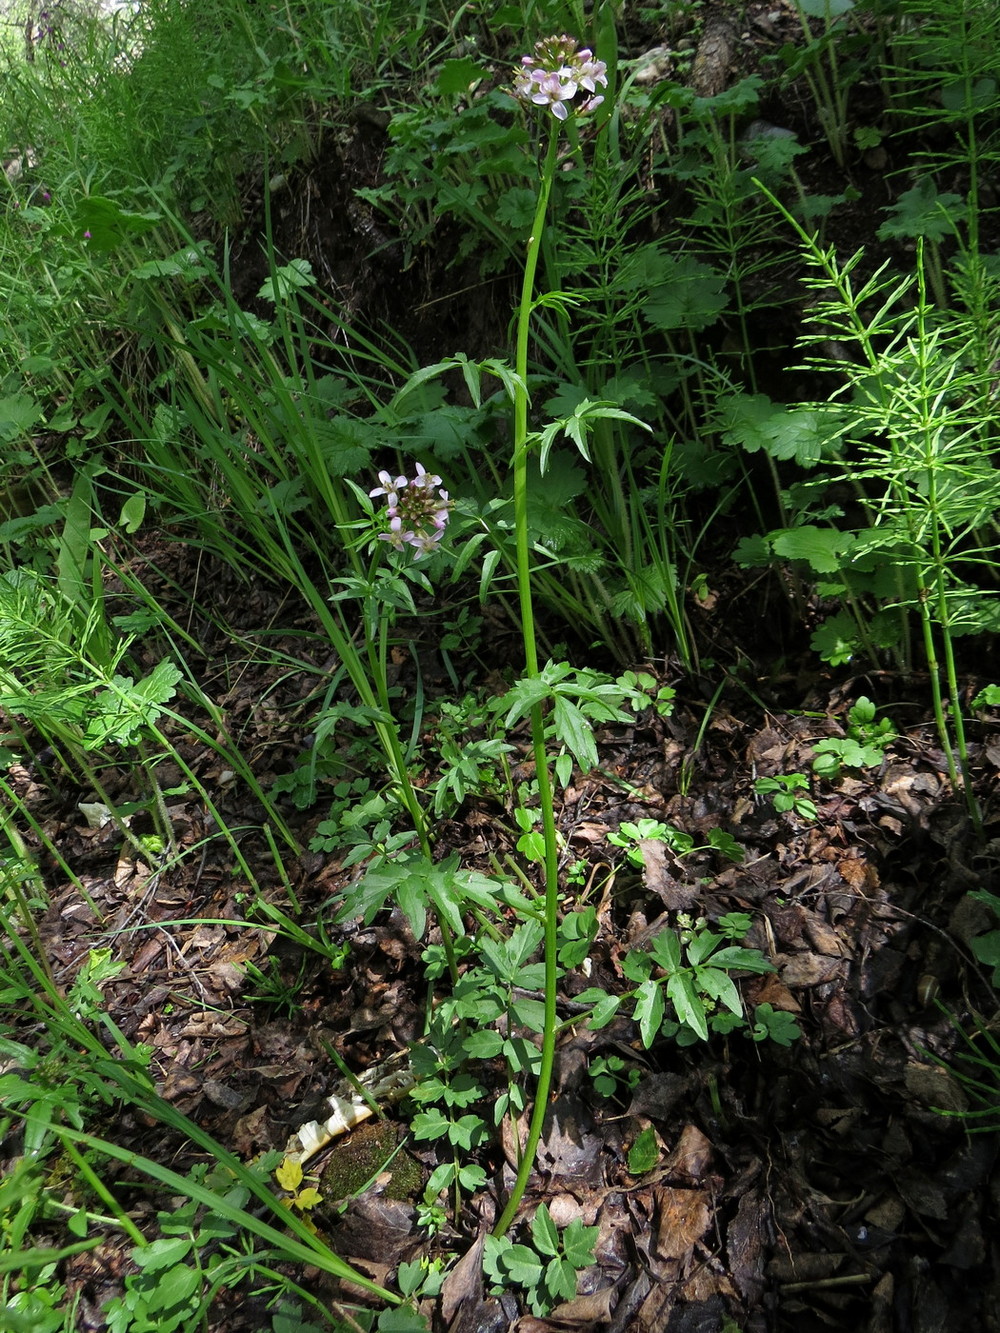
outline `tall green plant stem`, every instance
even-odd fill
[[[928,380],[928,360],[935,347],[927,327],[927,294],[922,240],[918,242],[917,261],[918,300],[916,316],[918,337],[915,345],[922,350],[918,360],[920,421],[930,533],[935,607],[931,607],[931,592],[920,564],[916,564],[919,610],[929,667],[936,724],[943,746],[953,791],[961,788],[977,837],[983,838],[982,818],[972,784],[952,638],[950,631],[951,619],[946,590],[947,562],[942,543],[941,505],[939,495],[940,450],[941,432],[934,419],[936,397]],[[938,663],[933,643],[933,626],[934,610],[941,633],[952,725],[961,772],[959,776],[944,711]]]
[[[518,597],[527,677],[538,679],[539,670],[532,598],[530,549],[527,516],[528,483],[527,467],[530,444],[527,417],[527,357],[535,278],[558,152],[559,123],[554,121],[550,126],[535,215],[526,255],[517,324],[515,358],[516,384],[514,406],[513,484]],[[544,1021],[540,1062],[532,1114],[515,1181],[506,1205],[494,1228],[494,1235],[503,1235],[513,1221],[530,1177],[546,1113],[554,1063],[557,1028],[556,1009],[559,887],[558,880],[558,847],[551,779],[545,741],[543,707],[538,703],[530,710],[530,725],[545,849]]]

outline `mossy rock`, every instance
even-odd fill
[[[320,1177],[320,1192],[325,1202],[330,1203],[356,1196],[377,1177],[386,1172],[388,1179],[382,1191],[384,1198],[407,1201],[418,1195],[424,1183],[424,1172],[419,1163],[404,1150],[397,1151],[401,1138],[401,1127],[389,1121],[371,1120],[359,1126],[335,1144]]]

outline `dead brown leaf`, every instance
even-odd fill
[[[688,911],[696,904],[700,890],[694,885],[682,885],[670,872],[667,865],[667,848],[663,842],[655,839],[642,839],[638,845],[643,857],[643,881],[647,889],[658,897],[669,911]]]
[[[694,1124],[687,1124],[682,1131],[677,1143],[662,1167],[665,1178],[676,1180],[687,1179],[694,1182],[701,1181],[708,1172],[714,1153],[712,1145],[708,1138]]]
[[[442,1285],[441,1296],[441,1314],[446,1323],[450,1325],[461,1307],[481,1304],[483,1297],[482,1255],[485,1243],[485,1232],[483,1232],[449,1272]]]
[[[736,1214],[726,1230],[726,1243],[730,1275],[740,1294],[751,1307],[755,1306],[763,1293],[764,1241],[770,1230],[770,1208],[761,1190],[756,1186],[746,1191],[739,1200]]]
[[[657,1210],[656,1256],[662,1260],[683,1259],[689,1255],[694,1245],[708,1229],[711,1221],[708,1192],[703,1190],[687,1190],[665,1186],[656,1188],[653,1192]]]
[[[549,1314],[549,1320],[558,1326],[573,1329],[584,1329],[592,1327],[605,1327],[615,1306],[616,1287],[609,1286],[592,1293],[578,1296],[574,1300],[557,1305]]]
[[[781,981],[788,987],[809,988],[828,982],[839,976],[846,976],[847,962],[814,953],[805,952],[791,957],[778,954],[774,961],[778,966]]]

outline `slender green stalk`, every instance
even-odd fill
[[[530,1177],[546,1114],[554,1064],[557,1024],[556,1013],[559,885],[558,880],[558,847],[552,785],[544,734],[544,717],[541,703],[530,709],[530,724],[545,850],[544,1022],[540,1064],[531,1119],[516,1179],[506,1205],[494,1229],[494,1235],[503,1235],[511,1225]],[[530,548],[527,515],[529,438],[527,424],[527,356],[535,277],[557,158],[559,122],[552,122],[525,265],[517,323],[515,373],[513,478],[518,590],[527,677],[538,678],[539,670],[532,598]]]
[[[931,565],[934,581],[935,607],[931,605],[930,592],[919,564],[917,568],[919,607],[931,671],[932,695],[937,728],[944,750],[953,791],[961,788],[977,837],[982,838],[982,818],[972,785],[951,632],[951,617],[947,599],[947,559],[943,549],[938,454],[940,430],[935,428],[936,395],[928,380],[928,350],[933,354],[933,347],[926,324],[928,307],[923,259],[924,247],[920,238],[917,253],[917,277],[919,297],[917,307],[917,347],[922,350],[918,360],[919,406],[923,448],[927,511],[931,538]],[[939,667],[932,645],[932,615],[936,615],[941,634],[955,743],[953,749],[944,712]],[[954,750],[958,750],[959,766],[955,764]],[[920,549],[915,537],[914,548]]]

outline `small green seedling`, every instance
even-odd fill
[[[793,1015],[785,1011],[775,1009],[770,1003],[761,1003],[754,1008],[754,1018],[748,1034],[756,1042],[770,1040],[779,1045],[787,1047],[802,1035]]]
[[[1000,707],[1000,685],[991,684],[984,687],[971,701],[971,708],[976,711],[981,711],[988,708],[995,708]]]
[[[782,813],[793,813],[806,820],[812,821],[818,817],[815,802],[801,793],[809,791],[809,779],[802,773],[793,773],[757,778],[754,789],[758,795],[771,795],[775,812]]]
[[[641,844],[646,841],[663,841],[678,858],[699,851],[715,850],[728,859],[738,863],[743,860],[743,850],[733,837],[720,828],[709,829],[707,845],[697,846],[691,835],[656,820],[644,818],[636,822],[624,821],[616,832],[609,833],[607,840],[611,845],[625,849],[627,861],[638,870],[644,868],[645,860]]]
[[[578,1218],[560,1233],[543,1203],[536,1212],[531,1225],[532,1246],[514,1243],[507,1238],[486,1235],[483,1269],[498,1294],[508,1290],[512,1284],[525,1289],[531,1310],[537,1316],[544,1316],[559,1302],[573,1299],[577,1292],[577,1272],[594,1264],[594,1250],[599,1228],[584,1226]]]
[[[421,1298],[433,1298],[440,1294],[445,1275],[443,1258],[439,1257],[430,1260],[426,1255],[412,1261],[400,1263],[397,1272],[397,1280],[401,1293],[410,1300]]]
[[[737,1029],[748,1031],[751,1025],[731,973],[746,972],[760,974],[774,971],[774,967],[759,950],[734,944],[748,933],[752,921],[747,913],[731,912],[719,918],[714,929],[704,917],[694,920],[686,914],[677,915],[677,930],[665,929],[651,938],[648,949],[631,949],[621,962],[622,973],[637,986],[628,996],[611,995],[596,987],[578,994],[577,1001],[594,1005],[588,1023],[593,1031],[609,1024],[625,1001],[633,1003],[633,1021],[638,1025],[640,1037],[647,1050],[660,1035],[672,1038],[683,1047],[708,1038],[710,1032],[727,1033]]]
[[[241,966],[248,979],[256,988],[255,992],[245,991],[244,998],[251,1003],[273,1006],[276,1012],[293,1015],[303,1009],[301,994],[306,978],[306,959],[301,959],[297,976],[293,979],[285,979],[275,959],[269,958],[266,973],[249,960],[244,961]]]
[[[593,1082],[595,1092],[604,1099],[616,1096],[621,1090],[633,1090],[641,1078],[641,1070],[636,1066],[627,1064],[624,1058],[615,1055],[597,1057],[588,1065],[588,1073]]]
[[[818,743],[814,752],[813,769],[820,777],[835,779],[843,767],[858,769],[873,767],[881,763],[886,749],[899,734],[888,717],[876,721],[876,705],[865,696],[861,696],[848,712],[847,736],[840,738],[829,738]]]
[[[558,935],[558,960],[560,966],[568,970],[578,967],[588,958],[599,929],[596,909],[592,905],[578,911],[567,913],[559,924]]]
[[[631,705],[637,713],[651,706],[660,717],[669,717],[673,714],[676,692],[671,686],[662,686],[650,672],[629,670],[617,678],[616,683],[631,695]]]

